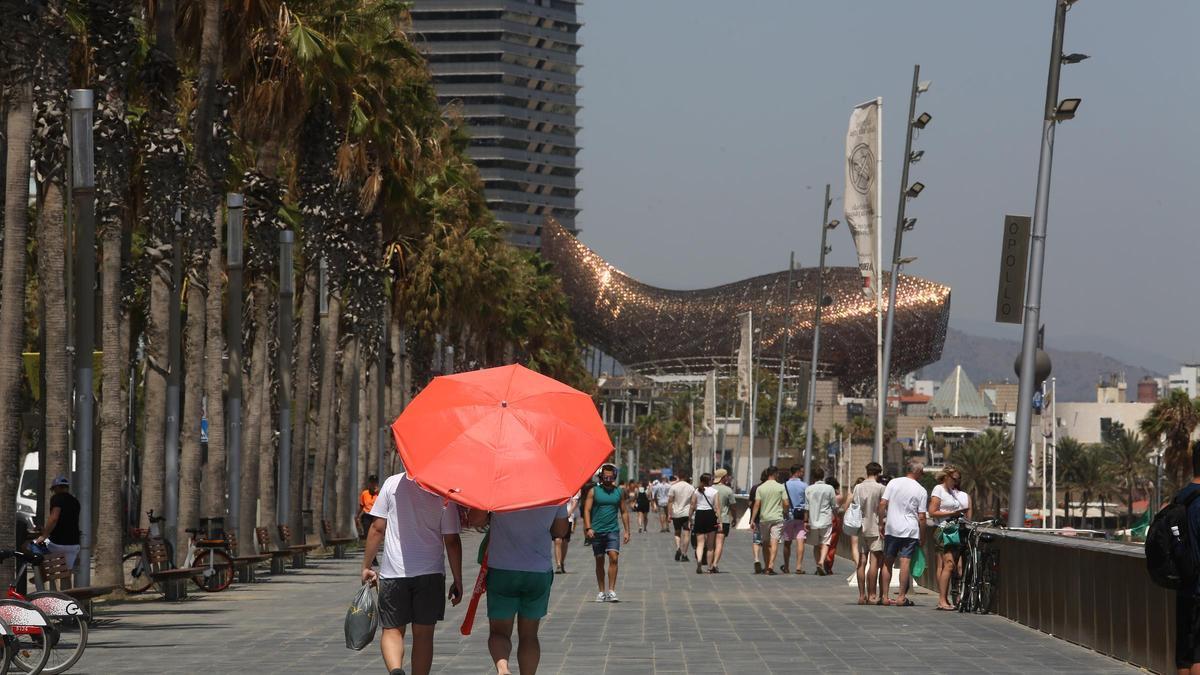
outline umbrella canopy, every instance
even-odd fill
[[[407,473],[425,488],[467,506],[492,511],[506,511],[560,503],[570,498],[612,452],[612,444],[591,396],[517,364],[435,378],[407,407],[391,427]]]

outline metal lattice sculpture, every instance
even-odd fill
[[[733,364],[739,334],[739,315],[752,310],[758,339],[755,361],[778,364],[785,330],[790,331],[789,362],[808,362],[814,322],[815,290],[819,272],[814,267],[794,271],[790,307],[785,299],[788,272],[768,274],[708,289],[686,291],[666,290],[644,284],[624,275],[555,222],[547,222],[541,233],[542,255],[553,264],[568,298],[578,334],[636,372],[701,373]],[[846,388],[855,388],[874,381],[876,365],[875,301],[863,294],[861,273],[854,267],[827,268],[824,288],[831,301],[822,312],[822,345],[819,368],[824,375],[839,377]],[[891,374],[905,374],[940,359],[949,316],[951,288],[915,276],[900,276]],[[883,283],[885,289],[891,278],[885,273]]]

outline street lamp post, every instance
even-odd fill
[[[74,485],[80,504],[80,547],[76,585],[85,586],[90,583],[90,566],[93,541],[93,379],[94,326],[95,320],[94,289],[96,276],[95,263],[95,193],[93,119],[94,95],[91,89],[77,89],[70,92],[72,178],[72,191],[77,225],[76,286],[75,293],[77,317],[75,323],[75,450],[76,460]]]
[[[1043,126],[1028,266],[1021,352],[1017,416],[1014,443],[1012,480],[1010,490],[1008,526],[1023,527],[1027,493],[1032,416],[1032,399],[1037,385],[1035,373],[1043,273],[1055,131],[1058,122],[1073,118],[1079,105],[1079,99],[1069,99],[1060,106],[1058,102],[1060,73],[1064,58],[1062,50],[1067,12],[1076,0],[1057,0],[1044,111]],[[1087,57],[1073,53],[1065,62],[1076,63]]]
[[[827,234],[839,224],[838,220],[829,221],[829,210],[832,203],[830,196],[830,185],[826,184],[821,229],[821,244],[817,286],[814,311],[814,324],[810,368],[806,428],[806,440],[803,464],[806,479],[811,476],[810,471],[814,437],[815,393],[817,376],[820,342],[820,332],[822,311],[824,304],[824,278],[826,255],[832,250],[827,244]]]
[[[292,524],[291,479],[292,454],[291,439],[291,411],[293,332],[293,303],[295,291],[294,272],[294,233],[289,229],[279,233],[278,339],[279,343],[278,360],[279,381],[278,396],[279,437],[278,480],[276,516],[279,524]]]
[[[781,422],[782,406],[788,347],[790,334],[791,318],[791,291],[793,283],[793,275],[795,264],[794,250],[790,255],[786,289],[785,294],[785,321],[783,329],[783,341],[777,390],[777,396],[774,425],[772,446],[771,465],[777,465]]]
[[[906,220],[905,215],[907,201],[919,195],[924,188],[922,183],[909,184],[909,170],[912,164],[920,160],[925,152],[913,153],[912,144],[914,128],[923,129],[933,118],[925,112],[920,117],[916,117],[916,101],[920,94],[928,90],[929,83],[919,81],[920,67],[918,63],[914,67],[906,134],[902,173],[895,231],[888,300],[888,308],[885,332],[883,363],[884,387],[890,379],[891,358],[894,335],[895,309],[898,283],[901,266],[914,260],[902,258],[902,245],[904,232],[909,231],[915,226],[916,219]],[[886,405],[886,395],[881,398],[881,405]]]
[[[227,247],[226,262],[228,281],[227,330],[226,340],[229,354],[227,365],[228,387],[228,406],[227,410],[228,428],[227,475],[228,495],[228,516],[226,527],[239,536],[250,534],[238,532],[240,509],[242,410],[242,357],[243,227],[243,195],[239,193],[228,193],[226,198],[227,210]]]

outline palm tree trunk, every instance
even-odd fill
[[[25,322],[26,248],[28,221],[27,207],[29,191],[30,145],[33,122],[31,83],[26,82],[10,87],[6,115],[6,149],[3,264],[0,273],[0,398],[0,466],[10,468],[0,472],[0,523],[14,523],[14,514],[21,431],[21,377]],[[13,527],[0,527],[0,547],[11,548],[15,545]],[[6,565],[0,575],[0,581],[7,580],[10,574]]]
[[[379,454],[379,444],[378,440],[379,428],[382,423],[378,418],[379,414],[375,396],[369,396],[368,393],[374,391],[379,380],[378,359],[373,359],[374,362],[368,370],[368,377],[364,378],[364,385],[360,399],[365,410],[363,430],[363,447],[365,454],[364,462],[360,466],[360,480],[359,485],[365,485],[366,477],[377,473]]]
[[[352,489],[351,481],[355,478],[351,475],[350,458],[351,446],[350,437],[351,405],[351,388],[353,384],[352,372],[357,363],[358,345],[357,337],[352,336],[343,351],[338,422],[337,448],[337,456],[335,474],[336,482],[335,497],[336,501],[334,529],[345,536],[344,528],[350,516],[347,511],[350,501],[348,496]]]
[[[101,287],[102,297],[101,348],[105,356],[102,365],[102,394],[100,408],[100,454],[98,494],[101,507],[97,511],[97,525],[95,543],[96,585],[121,587],[122,573],[121,562],[124,525],[122,484],[125,474],[125,456],[124,439],[125,413],[122,394],[126,363],[119,357],[124,351],[121,345],[121,308],[120,285],[121,263],[121,229],[118,223],[107,223],[102,232]]]
[[[340,300],[337,293],[331,292],[328,301],[328,316],[322,318],[320,329],[321,339],[321,373],[319,387],[316,433],[316,452],[311,492],[311,508],[313,512],[313,525],[314,530],[320,526],[320,520],[327,516],[325,492],[327,471],[329,463],[329,452],[332,442],[334,394],[336,371],[338,331],[340,311]]]
[[[151,289],[148,318],[145,331],[148,365],[144,390],[144,431],[140,486],[141,490],[140,519],[142,528],[149,528],[148,511],[152,510],[162,516],[164,482],[166,386],[165,378],[167,337],[166,332],[169,310],[170,283],[165,277],[167,271],[157,266],[151,273]]]
[[[198,527],[200,515],[200,488],[202,452],[200,440],[200,421],[203,414],[203,401],[205,366],[206,301],[201,283],[194,276],[188,287],[185,338],[184,394],[180,445],[181,449],[179,471],[179,505],[175,542],[185,542],[188,538],[185,529]],[[186,555],[186,547],[176,547],[176,564],[182,566]]]
[[[300,319],[294,381],[295,385],[295,410],[292,434],[292,445],[293,459],[290,480],[290,491],[293,507],[292,533],[296,540],[291,543],[299,544],[303,543],[302,515],[310,454],[308,441],[309,431],[308,419],[311,405],[312,373],[313,331],[316,312],[317,276],[312,264],[303,278]]]
[[[213,215],[213,232],[215,239],[208,256],[208,292],[206,298],[206,349],[204,382],[207,417],[209,421],[208,430],[208,454],[204,475],[201,514],[207,517],[225,517],[227,483],[224,408],[225,403],[224,394],[225,370],[223,362],[225,343],[223,332],[222,270],[222,210],[218,204]]]
[[[70,474],[68,439],[68,425],[63,421],[72,419],[72,402],[69,372],[71,361],[67,352],[67,316],[65,278],[64,189],[62,183],[52,180],[45,183],[45,192],[38,215],[36,238],[38,246],[37,267],[42,322],[40,329],[44,347],[41,363],[45,379],[44,400],[45,406],[46,484],[55,476]]]
[[[268,333],[270,329],[267,312],[266,289],[257,283],[252,292],[255,322],[254,339],[251,354],[247,409],[244,427],[246,431],[241,459],[240,509],[238,532],[252,533],[257,523],[258,480],[264,394],[262,385],[266,380]]]
[[[264,330],[268,331],[265,368],[259,388],[261,389],[261,410],[258,422],[261,427],[258,438],[258,474],[259,522],[269,530],[271,540],[278,544],[277,515],[276,464],[277,453],[276,432],[277,406],[272,395],[274,388],[273,376],[275,372],[270,346],[276,344],[269,317],[264,313]]]

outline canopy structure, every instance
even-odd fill
[[[651,287],[622,273],[552,220],[542,228],[542,256],[552,264],[568,298],[578,334],[637,373],[699,373],[731,367],[736,361],[741,315],[752,310],[756,335],[755,362],[778,365],[785,333],[790,333],[788,362],[800,364],[810,361],[818,269],[806,268],[793,271],[794,287],[788,301],[786,270],[707,289],[681,291]],[[864,295],[861,276],[855,267],[826,268],[824,293],[831,301],[823,310],[819,372],[839,378],[848,390],[874,381],[876,367],[875,299]],[[891,374],[901,375],[937,361],[941,357],[949,316],[951,288],[917,277],[902,275],[899,279]],[[884,289],[891,280],[885,273]]]

